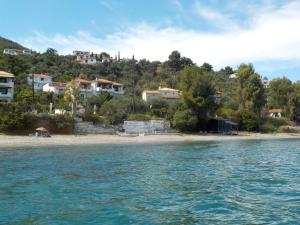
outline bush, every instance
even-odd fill
[[[260,132],[265,133],[272,133],[277,131],[278,127],[277,127],[270,123],[265,123],[261,125],[259,129]]]
[[[116,125],[122,123],[124,119],[126,119],[128,111],[128,105],[122,102],[118,101],[118,99],[113,99],[109,101],[104,103],[101,108],[100,110],[100,114],[104,117],[105,124],[110,125]]]
[[[259,131],[260,131],[264,133],[270,133],[278,131],[278,128],[281,126],[289,125],[289,121],[288,121],[284,118],[265,118],[260,122]]]
[[[246,131],[257,131],[258,129],[259,124],[259,120],[258,116],[254,113],[246,110],[242,110],[239,112],[240,124],[240,129]]]
[[[177,129],[181,131],[188,131],[188,132],[197,130],[198,125],[198,121],[199,123],[197,116],[190,110],[185,110],[183,111],[177,111],[174,116],[173,121],[173,126]]]
[[[300,129],[295,127],[289,126],[281,126],[278,128],[278,132],[281,133],[300,133]]]

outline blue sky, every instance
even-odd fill
[[[229,65],[235,68],[241,63],[247,63],[252,62],[259,73],[270,78],[285,76],[295,81],[300,78],[300,1],[294,0],[157,0],[146,1],[130,0],[125,1],[117,0],[91,0],[87,1],[71,0],[0,0],[1,15],[0,36],[12,39],[41,52],[50,47],[57,49],[61,54],[69,54],[74,50],[87,50],[95,52],[105,51],[114,56],[120,50],[121,56],[130,57],[134,54],[136,58],[146,58],[152,60],[166,60],[172,50],[178,50],[185,56],[189,57],[198,64],[205,62],[211,63],[217,69]]]

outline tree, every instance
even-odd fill
[[[268,89],[268,104],[270,108],[280,108],[286,110],[287,102],[289,101],[289,97],[292,93],[294,89],[291,81],[288,79],[284,77],[282,78],[275,79],[270,81]]]
[[[213,70],[213,69],[212,65],[211,65],[207,63],[203,63],[203,64],[200,68],[205,71],[208,72],[212,72]]]
[[[181,131],[193,131],[197,130],[199,121],[196,114],[191,110],[186,109],[188,110],[178,111],[176,112],[173,119],[173,126],[180,130]]]
[[[65,101],[70,102],[71,102],[72,106],[72,115],[74,115],[74,110],[76,110],[76,106],[78,101],[79,101],[80,88],[78,83],[74,80],[70,82],[66,85],[64,96]]]
[[[96,95],[91,97],[87,100],[88,104],[88,105],[93,107],[96,106],[99,110],[104,103],[112,99],[112,96],[107,92],[102,92],[98,95]]]
[[[237,74],[239,86],[238,87],[238,92],[240,108],[248,110],[257,114],[260,114],[261,111],[266,102],[265,97],[264,88],[259,75],[255,73],[253,66],[251,64],[247,65],[246,64],[242,64],[238,69]]]
[[[217,108],[217,104],[215,102],[215,90],[212,81],[212,77],[205,71],[195,66],[187,67],[181,72],[180,77],[180,82],[179,87],[182,92],[181,101],[181,106],[174,116],[174,126],[180,129],[188,129],[188,131],[200,129],[206,122],[208,118],[213,116]],[[188,123],[190,128],[183,126],[184,122]],[[192,122],[197,124],[191,125]]]
[[[298,82],[293,85],[293,87],[294,91],[289,95],[289,99],[287,104],[287,108],[286,112],[289,119],[293,121],[300,122],[300,82]]]
[[[119,98],[113,98],[112,100],[105,102],[102,106],[100,110],[100,113],[105,119],[106,124],[115,125],[123,122],[129,112],[129,103],[126,98],[122,97],[117,97]]]
[[[256,131],[258,128],[259,120],[258,115],[250,111],[246,110],[242,110],[239,112],[240,122],[240,126],[241,130],[250,131]]]

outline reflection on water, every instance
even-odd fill
[[[144,145],[104,145],[22,149],[0,149],[0,224],[297,224],[300,220],[300,141],[291,140],[271,141],[230,141],[218,142]]]

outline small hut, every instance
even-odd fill
[[[207,126],[207,131],[210,133],[215,133],[228,134],[232,134],[237,133],[238,129],[238,123],[236,123],[228,119],[224,119],[224,118],[219,117],[217,118],[213,118],[208,121]]]
[[[38,127],[40,128],[36,128],[35,136],[38,137],[51,137],[51,136],[47,129],[43,127]]]

